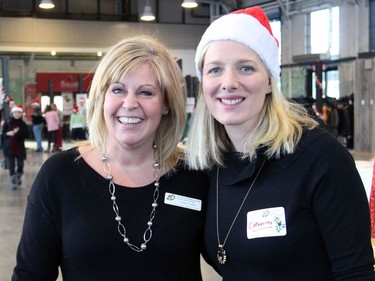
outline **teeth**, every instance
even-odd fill
[[[136,124],[141,122],[143,120],[140,118],[133,118],[123,117],[119,117],[118,119],[121,123],[128,124]]]
[[[222,99],[222,102],[225,104],[232,105],[237,104],[241,102],[242,102],[243,99]]]

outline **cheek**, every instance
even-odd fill
[[[105,115],[108,111],[110,111],[113,106],[114,106],[115,102],[115,100],[114,100],[112,95],[108,94],[106,94],[104,98],[103,105],[103,110]]]
[[[217,88],[217,84],[214,80],[210,79],[210,80],[203,79],[202,82],[202,88],[205,98],[206,96],[210,96],[214,94],[215,94]]]
[[[266,96],[266,95],[268,92],[269,87],[268,84],[268,80],[260,79],[253,79],[255,80],[250,80],[246,82],[248,83],[243,83],[244,87],[246,88],[248,92],[257,93],[261,96]]]

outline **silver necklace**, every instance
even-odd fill
[[[261,165],[243,200],[231,224],[223,242],[223,243],[220,242],[219,229],[219,166],[217,166],[216,188],[216,225],[217,237],[218,245],[217,258],[219,263],[221,264],[225,264],[227,260],[227,256],[226,251],[224,248],[230,233],[245,202],[248,196],[264,165],[266,161],[266,158]]]
[[[151,240],[153,232],[152,231],[153,220],[154,220],[156,213],[156,208],[158,205],[157,201],[159,197],[159,190],[160,168],[158,149],[154,143],[153,147],[154,151],[154,159],[155,161],[153,165],[154,169],[154,184],[155,188],[153,194],[153,201],[151,205],[152,209],[147,223],[147,227],[143,234],[143,238],[144,242],[139,246],[134,245],[130,242],[125,226],[121,223],[122,219],[120,215],[119,207],[116,201],[116,197],[115,195],[116,189],[111,172],[111,167],[105,154],[101,157],[102,162],[104,171],[109,182],[108,188],[110,193],[113,206],[113,210],[115,214],[115,220],[118,224],[117,227],[119,234],[123,237],[123,242],[129,246],[133,250],[137,252],[141,252],[147,249],[147,243]]]

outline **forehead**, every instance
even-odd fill
[[[210,43],[205,54],[204,59],[204,64],[213,63],[236,62],[250,61],[255,63],[262,67],[267,68],[263,62],[255,51],[249,47],[241,43],[235,41],[229,40],[218,40]]]
[[[254,50],[247,46],[241,43],[235,41],[229,40],[217,40],[219,41],[214,41],[210,43],[208,47],[205,56],[205,60],[208,57],[220,56],[224,59],[225,58],[227,58],[246,57],[260,60],[259,56],[258,55]],[[225,56],[222,55],[225,54]]]
[[[125,72],[123,72],[118,81],[112,81],[114,82],[141,83],[145,83],[152,84],[158,87],[159,87],[158,78],[158,77],[151,65],[147,63],[143,63],[143,64],[137,66]]]

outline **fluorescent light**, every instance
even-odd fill
[[[45,9],[51,9],[55,7],[55,6],[52,1],[53,0],[42,0],[39,5],[40,8]]]
[[[198,5],[196,1],[190,0],[184,0],[182,4],[181,5],[182,7],[187,8],[196,8]]]
[[[139,18],[143,21],[151,21],[155,20],[155,17],[152,11],[151,7],[148,3],[144,6],[144,10],[142,16]]]

